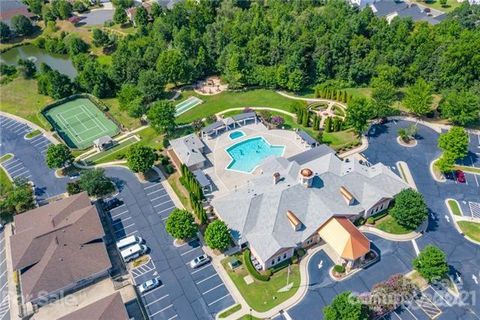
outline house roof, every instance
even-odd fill
[[[98,146],[102,146],[102,145],[110,143],[112,140],[113,139],[109,136],[108,135],[97,138],[93,142],[94,144]]]
[[[224,129],[225,125],[224,122],[221,120],[219,120],[209,125],[202,129],[202,131],[204,134],[208,134],[215,130],[219,129],[223,127]]]
[[[210,186],[211,184],[209,180],[205,174],[202,170],[198,169],[193,171],[193,174],[198,182],[202,188],[205,187]]]
[[[170,144],[175,153],[183,164],[187,165],[189,167],[204,162],[206,159],[201,150],[203,149],[205,145],[195,133],[176,139],[170,141]]]
[[[255,119],[256,115],[256,113],[254,112],[245,112],[232,116],[232,119],[235,121],[242,121],[248,119]]]
[[[1,0],[0,3],[0,21],[2,21],[10,25],[10,21],[13,16],[18,15],[23,15],[30,18],[30,17],[34,16],[34,14],[28,11],[28,7],[26,5],[19,1],[15,0]]]
[[[299,155],[286,159],[282,157],[268,157],[259,168],[259,174],[253,177],[247,185],[213,199],[212,204],[220,218],[227,223],[237,244],[248,242],[263,261],[267,260],[282,248],[295,247],[313,235],[321,225],[334,216],[353,216],[369,209],[383,199],[390,199],[408,185],[383,164],[367,166],[352,158],[343,161],[336,156],[333,150],[321,147],[305,151],[307,156]],[[314,174],[311,188],[306,188],[300,183],[299,172],[304,168],[310,168]],[[287,216],[288,209],[293,212],[303,225],[298,231],[292,228]],[[349,203],[345,201],[340,190],[343,185],[350,192],[356,201]],[[277,172],[282,176],[275,185],[272,180],[272,175]]]
[[[84,319],[93,320],[128,320],[129,318],[126,309],[119,292],[117,292],[102,299],[96,301],[88,305],[62,317],[57,320],[86,320]]]
[[[333,217],[320,228],[318,232],[321,238],[332,247],[339,256],[348,260],[355,260],[363,256],[370,251],[370,242],[366,236],[357,229],[349,219],[342,217]]]
[[[22,293],[27,301],[33,300],[39,297],[41,293],[49,293],[61,289],[106,270],[110,268],[111,264],[103,241],[104,231],[95,206],[92,205],[86,193],[81,193],[62,200],[29,211],[14,217],[15,233],[11,237],[12,262],[14,270],[21,270]]]
[[[408,17],[415,21],[425,21],[429,23],[434,25],[440,23],[440,21],[444,19],[444,17],[434,17],[430,16],[420,7],[416,4],[413,3],[409,4],[405,2],[401,1],[390,1],[380,1],[370,4],[370,6],[375,15],[381,17],[388,17],[392,18],[396,16],[403,17]]]
[[[317,144],[318,142],[307,133],[305,131],[301,130],[299,131],[297,131],[297,135],[306,143],[311,146]]]

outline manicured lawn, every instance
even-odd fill
[[[14,156],[12,155],[14,154],[8,153],[6,154],[1,157],[0,158],[0,163],[2,163],[12,158]]]
[[[1,95],[0,104],[0,110],[13,114],[28,120],[48,130],[48,123],[42,123],[39,117],[39,113],[42,108],[53,101],[50,97],[38,94],[37,89],[37,84],[36,80],[27,80],[19,77],[4,85],[0,86]]]
[[[108,66],[112,64],[112,56],[106,55],[100,55],[99,57],[98,55],[97,61],[101,64],[106,65]]]
[[[191,211],[190,203],[187,192],[181,184],[179,180],[180,175],[177,171],[168,177],[167,180],[170,185],[179,199],[181,203],[182,203],[186,210]]]
[[[12,187],[12,183],[9,179],[4,169],[2,168],[0,168],[0,197],[1,197]]]
[[[269,310],[285,301],[294,295],[297,290],[300,283],[300,276],[298,264],[293,264],[291,267],[289,282],[293,282],[293,286],[288,292],[279,292],[277,291],[287,285],[287,272],[288,268],[284,268],[271,276],[270,280],[266,282],[262,282],[255,279],[253,283],[248,286],[243,278],[249,274],[243,263],[243,258],[242,254],[237,254],[232,256],[242,262],[242,265],[233,271],[228,266],[228,261],[230,261],[231,257],[225,258],[222,262],[223,266],[236,286],[251,308],[257,311],[262,312]]]
[[[458,225],[464,234],[468,236],[474,240],[480,242],[480,223],[471,222],[467,221],[460,221],[459,220]]]
[[[389,215],[384,216],[386,217],[380,219],[375,223],[375,227],[385,232],[393,234],[406,234],[412,231],[405,228],[397,223],[393,217]]]
[[[354,97],[365,97],[370,98],[372,93],[372,88],[366,87],[364,88],[351,88],[343,89],[346,91]]]
[[[225,318],[241,309],[241,305],[239,304],[237,304],[223,312],[218,315],[220,319],[221,318]]]
[[[119,103],[117,98],[112,98],[108,99],[100,99],[108,106],[109,110],[108,112],[120,123],[130,130],[137,128],[141,126],[140,121],[140,120],[129,116],[125,111],[120,110],[120,108]]]
[[[86,162],[93,165],[124,159],[129,146],[137,142],[137,140],[133,137],[131,137],[126,139],[119,144],[112,148],[100,153],[94,155],[90,157],[85,159]]]
[[[184,91],[180,99],[174,103],[177,103],[191,96],[196,96],[204,101],[203,103],[181,115],[177,119],[177,123],[188,123],[194,120],[206,117],[227,109],[241,107],[271,107],[291,112],[291,106],[295,104],[295,100],[286,98],[278,94],[274,90],[258,89],[239,92],[234,92],[228,91],[212,96],[202,96],[197,94],[193,91]]]
[[[26,135],[25,137],[29,139],[31,139],[41,134],[41,131],[39,130],[34,130],[32,131],[27,134]]]
[[[420,1],[416,0],[415,2],[417,2],[428,7],[441,11],[446,12],[454,11],[453,10],[461,5],[461,3],[456,0],[447,0],[447,4],[446,7],[442,7],[442,6],[438,0],[434,0]]]
[[[262,320],[262,319],[255,317],[251,315],[245,315],[240,318],[236,320]]]
[[[448,202],[447,202],[450,209],[453,214],[458,216],[462,216],[461,210],[457,202],[453,200],[448,200]]]

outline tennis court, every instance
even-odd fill
[[[44,111],[44,115],[68,146],[72,148],[84,149],[90,147],[95,139],[107,135],[113,137],[120,131],[114,122],[107,117],[103,112],[101,112],[93,102],[86,98],[78,98]]]
[[[184,113],[198,105],[202,103],[204,101],[194,96],[192,96],[181,102],[175,106],[176,110],[175,116],[178,116]]]

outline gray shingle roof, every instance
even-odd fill
[[[196,179],[199,183],[202,188],[205,187],[212,185],[203,171],[199,169],[200,170],[197,170],[193,171],[193,175],[194,175]]]
[[[302,130],[301,130],[297,132],[297,135],[306,143],[311,146],[316,144],[319,143],[306,132]]]
[[[391,198],[408,185],[381,163],[368,168],[352,158],[347,162],[336,157],[333,150],[319,147],[305,152],[306,156],[300,154],[289,159],[270,157],[266,159],[260,168],[261,174],[252,178],[248,185],[237,189],[224,196],[213,199],[212,204],[220,217],[225,221],[232,231],[232,235],[238,243],[248,242],[264,262],[281,248],[295,247],[315,233],[320,226],[333,216],[347,216],[356,215],[370,208],[384,198]],[[300,169],[309,167],[315,174],[312,188],[305,188],[299,181]],[[293,212],[303,224],[301,231],[294,231],[286,215],[287,209]],[[344,185],[354,196],[357,201],[350,205],[345,202],[339,190]],[[273,184],[273,175],[277,171],[281,176],[280,182]],[[294,159],[298,159],[301,164],[297,163]],[[309,161],[305,160],[308,155]]]
[[[244,112],[233,116],[232,117],[234,121],[242,121],[246,119],[254,119],[256,117],[256,113],[254,112]]]
[[[119,291],[108,296],[83,307],[58,319],[59,320],[128,320],[129,318],[124,304],[121,296]]]
[[[192,134],[176,139],[170,141],[170,144],[175,153],[182,162],[183,163],[188,166],[198,165],[206,160],[205,156],[203,155],[201,151],[204,147],[203,143],[198,136],[194,132]]]

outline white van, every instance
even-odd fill
[[[120,252],[122,257],[125,262],[129,262],[139,257],[144,254],[145,254],[148,249],[145,245],[137,244],[128,247]]]
[[[131,246],[135,244],[141,244],[143,241],[144,240],[140,237],[133,235],[122,239],[116,243],[118,249],[121,250],[127,247]]]

